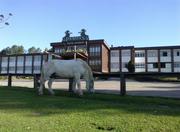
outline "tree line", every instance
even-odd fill
[[[14,45],[10,47],[7,47],[1,50],[0,53],[2,55],[8,55],[17,54],[21,54],[30,53],[31,54],[36,53],[40,53],[43,51],[39,48],[37,48],[33,46],[26,50],[22,45]],[[45,50],[47,50],[46,48]]]

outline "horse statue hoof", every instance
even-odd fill
[[[37,95],[41,96],[44,94],[40,93]]]
[[[49,94],[52,96],[55,96],[55,93],[54,92]]]

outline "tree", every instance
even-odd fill
[[[135,66],[132,60],[130,60],[127,65],[126,68],[127,68],[129,72],[134,73],[135,71]]]
[[[24,52],[24,47],[21,45],[22,46],[14,45],[11,47],[11,54],[23,54]]]
[[[12,15],[12,13],[9,13],[8,16],[6,16],[2,14],[0,14],[0,28],[4,28],[2,27],[6,26],[10,25],[8,21],[8,20]]]
[[[7,55],[16,54],[23,54],[25,51],[23,46],[22,45],[18,46],[19,45],[14,45],[11,47],[7,47],[2,50],[1,49],[1,54]]]
[[[40,48],[36,48],[33,46],[28,49],[28,53],[32,53],[30,54],[35,53],[41,53],[41,49]]]

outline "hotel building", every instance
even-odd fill
[[[82,58],[87,62],[94,72],[107,73],[111,72],[112,73],[124,72],[128,72],[127,65],[129,61],[134,62],[135,66],[135,72],[180,72],[180,46],[172,46],[150,47],[141,47],[127,46],[109,47],[107,43],[103,39],[95,40],[89,40],[89,36],[85,34],[85,30],[83,28],[81,31],[81,36],[70,37],[70,32],[66,30],[66,35],[61,42],[54,42],[50,44],[52,47],[52,52],[56,54],[61,55],[68,52],[83,52],[87,56]],[[36,54],[30,54],[8,55],[0,55],[0,74],[39,74],[43,63],[48,59],[48,55],[45,53],[40,53]],[[73,59],[72,57],[68,59]]]

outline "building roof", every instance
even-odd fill
[[[109,47],[107,43],[104,39],[96,39],[98,40],[93,40],[83,41],[79,41],[69,42],[67,45],[71,46],[76,45],[81,45],[87,42],[87,43],[91,45],[92,44],[103,44],[109,51]],[[61,42],[54,42],[50,43],[50,45],[55,47],[58,46],[63,46],[67,43]]]
[[[173,46],[160,46],[146,47],[135,47],[136,50],[141,49],[150,49],[148,50],[153,49],[180,49],[180,45],[175,45]]]

